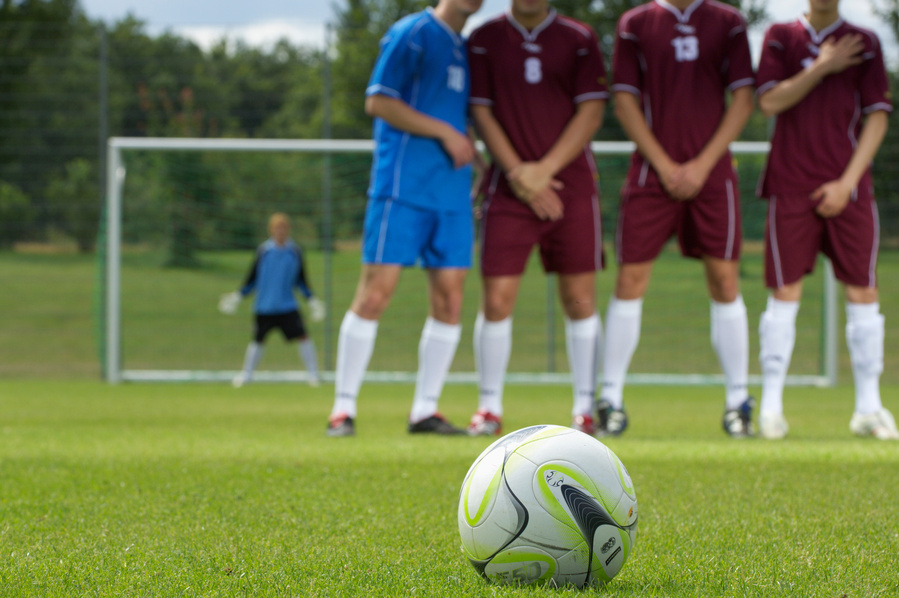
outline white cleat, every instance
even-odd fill
[[[307,383],[309,387],[316,388],[320,386],[321,384],[320,378],[318,376],[314,376],[307,379]]]
[[[762,412],[759,418],[759,430],[760,436],[766,439],[783,439],[787,434],[789,430],[789,426],[783,415],[779,413],[766,413]]]
[[[855,435],[862,436],[872,436],[881,440],[899,440],[899,432],[892,414],[885,407],[873,414],[863,415],[854,412],[849,425],[850,429]]]
[[[240,388],[249,382],[249,379],[242,372],[233,378],[232,383],[233,388]]]

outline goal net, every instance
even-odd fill
[[[244,301],[236,316],[223,316],[215,308],[220,295],[240,288],[254,258],[254,249],[267,238],[266,223],[272,212],[285,212],[291,217],[293,239],[305,249],[310,286],[329,308],[323,323],[305,322],[316,345],[324,380],[333,380],[338,326],[351,301],[359,276],[361,235],[372,148],[371,140],[274,140],[147,138],[113,138],[109,140],[104,250],[103,369],[107,381],[229,381],[239,370],[252,329],[251,301]],[[708,384],[721,382],[720,370],[709,340],[709,303],[701,262],[681,258],[673,244],[658,259],[644,304],[641,342],[633,358],[629,383]],[[534,257],[524,276],[515,313],[509,381],[533,383],[568,382],[563,319],[553,277],[545,275]],[[836,289],[829,265],[824,261],[806,287],[788,384],[829,385],[836,381]],[[419,271],[406,271],[380,326],[367,380],[413,381],[417,365],[417,345],[428,307],[425,278]],[[759,383],[756,331],[767,293],[762,280],[765,204],[754,197],[753,189],[768,149],[766,143],[736,143],[732,147],[740,174],[745,238],[741,268],[741,288],[750,318],[751,383]],[[596,142],[592,144],[600,174],[607,269],[597,276],[598,311],[603,317],[615,280],[614,233],[620,191],[633,147],[630,143]],[[467,281],[463,315],[463,335],[448,381],[475,382],[471,333],[480,301],[480,281],[476,263]],[[296,381],[306,377],[294,348],[272,334],[255,379],[262,381]]]

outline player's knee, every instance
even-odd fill
[[[591,317],[596,311],[595,302],[592,296],[586,296],[582,297],[568,297],[563,299],[562,303],[563,309],[567,317],[572,320],[579,320]]]
[[[709,289],[711,298],[718,303],[730,303],[736,300],[739,295],[739,284],[737,278],[725,277],[720,277],[709,280]]]
[[[370,289],[365,292],[358,295],[354,301],[351,309],[359,316],[368,320],[378,320],[386,309],[390,302],[391,294],[377,289]]]
[[[492,321],[496,321],[503,320],[511,316],[514,308],[515,297],[504,294],[496,293],[489,293],[484,295],[483,304],[483,311],[487,320]]]
[[[463,300],[463,296],[461,292],[453,293],[443,294],[432,300],[432,315],[437,319],[443,322],[454,323],[458,323],[461,319]]]

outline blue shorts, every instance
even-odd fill
[[[362,262],[368,264],[387,264],[405,266],[412,266],[420,262],[421,266],[428,269],[456,268],[469,269],[472,263],[473,243],[473,225],[471,212],[443,212],[424,209],[390,199],[369,199],[366,210],[363,239]]]

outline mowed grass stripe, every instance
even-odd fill
[[[95,382],[0,381],[0,596],[546,596],[546,590],[488,587],[461,556],[456,528],[457,491],[470,464],[492,439],[411,437],[404,430],[412,389],[405,385],[366,385],[361,396],[357,437],[331,440],[323,435],[333,389],[288,385],[252,385],[237,391],[225,385],[105,385]],[[895,507],[899,446],[849,435],[852,389],[788,389],[785,401],[792,432],[785,442],[733,441],[720,432],[721,389],[642,387],[627,390],[632,426],[625,436],[607,442],[628,467],[637,488],[641,525],[633,558],[601,595],[620,596],[898,596],[899,510]],[[571,398],[568,388],[511,386],[506,390],[506,431],[538,423],[567,424]],[[462,424],[475,407],[474,387],[448,386],[440,407],[452,420]],[[899,387],[885,388],[884,402],[896,412]],[[570,589],[552,594],[583,595]]]

